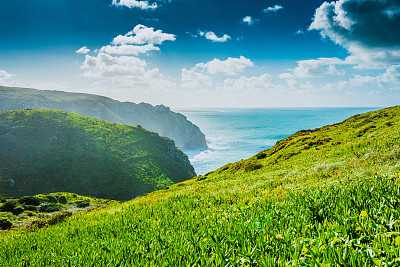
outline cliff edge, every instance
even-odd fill
[[[171,111],[169,108],[162,105],[154,106],[144,103],[137,104],[129,102],[122,102],[106,97],[95,95],[80,93],[74,93],[59,91],[52,91],[10,87],[4,87],[0,86],[0,111],[15,110],[19,110],[28,108],[35,109],[52,109],[72,112],[102,120],[108,121],[120,124],[133,125],[139,125],[148,130],[169,138],[175,141],[176,146],[183,150],[193,150],[207,147],[205,136],[198,127],[188,120],[184,115]]]

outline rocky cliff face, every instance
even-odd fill
[[[193,150],[207,147],[205,136],[197,126],[192,123],[183,115],[178,113],[172,112],[169,108],[162,105],[158,106],[154,106],[144,103],[137,104],[129,102],[121,102],[106,97],[94,95],[77,93],[71,93],[59,91],[49,91],[20,88],[0,87],[0,111],[11,110],[17,110],[29,108],[34,109],[52,109],[68,111],[95,118],[116,123],[131,125],[139,125],[146,129],[167,137],[175,141],[176,145],[183,150]]]

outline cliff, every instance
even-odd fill
[[[207,147],[205,136],[197,126],[192,123],[183,115],[178,113],[172,112],[169,108],[162,105],[154,106],[144,103],[137,104],[129,102],[122,102],[101,96],[81,93],[73,93],[58,91],[50,91],[22,88],[0,87],[0,111],[13,110],[20,110],[28,108],[35,109],[52,109],[72,112],[91,117],[120,124],[135,125],[139,125],[146,129],[157,133],[162,136],[172,139],[179,148],[183,150],[193,150]]]

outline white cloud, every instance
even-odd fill
[[[115,6],[124,6],[130,8],[138,8],[144,10],[153,9],[153,10],[157,8],[158,7],[156,3],[151,4],[150,5],[148,1],[128,0],[113,0],[112,4]]]
[[[84,72],[84,76],[109,81],[117,88],[130,88],[144,90],[151,90],[155,92],[166,89],[169,90],[175,87],[175,83],[165,79],[159,72],[159,68],[148,68],[147,62],[136,57],[128,56],[112,56],[104,53],[100,53],[96,56],[85,55],[85,60],[81,68]]]
[[[246,23],[250,26],[252,26],[256,21],[257,23],[258,19],[254,19],[250,16],[248,16],[244,17],[241,21],[244,23]]]
[[[280,5],[276,5],[272,7],[269,7],[263,10],[266,14],[267,13],[277,12],[284,9],[284,7]]]
[[[304,33],[303,29],[301,29],[297,30],[295,33],[294,31],[294,35],[305,35],[305,31]]]
[[[193,89],[194,88],[203,88],[201,89],[212,87],[213,83],[208,75],[198,72],[197,72],[193,69],[187,70],[185,67],[182,71],[181,75],[182,87],[187,88]]]
[[[202,36],[206,37],[205,38],[214,42],[226,42],[231,39],[231,36],[230,36],[226,34],[225,33],[222,37],[218,37],[214,32],[210,31],[206,32],[202,31],[199,31],[199,35]]]
[[[206,63],[198,63],[193,69],[198,71],[198,70],[207,72],[209,74],[214,75],[218,74],[229,75],[236,75],[241,72],[245,70],[248,67],[252,67],[255,65],[254,64],[251,60],[246,58],[242,56],[239,57],[241,58],[233,58],[229,57],[229,58],[223,61],[220,60],[215,58],[215,59]]]
[[[0,81],[4,80],[8,80],[9,79],[14,76],[10,74],[4,70],[0,70]]]
[[[81,68],[84,70],[84,75],[88,77],[99,78],[105,78],[126,77],[131,78],[138,79],[142,77],[150,77],[157,78],[159,75],[159,71],[157,68],[150,70],[146,70],[147,62],[136,57],[132,57],[124,56],[114,57],[107,54],[100,53],[96,56],[92,56],[86,55],[85,60]]]
[[[114,38],[112,42],[113,45],[117,45],[134,44],[138,45],[149,44],[161,44],[165,41],[175,41],[177,37],[173,34],[164,33],[160,30],[154,31],[154,28],[148,27],[140,24],[135,26],[133,30],[124,35],[120,35]]]
[[[344,65],[348,63],[338,58],[317,58],[319,59],[306,60],[298,61],[298,65],[293,71],[294,76],[299,77],[317,77],[325,75],[343,75],[345,74],[344,70],[340,71],[336,69],[335,65]]]
[[[382,87],[386,87],[393,90],[400,90],[400,65],[394,65],[387,68],[385,72],[374,77],[372,76],[368,76],[356,75],[348,81],[346,81],[342,83],[342,87],[349,86],[362,86],[368,84],[375,84],[378,86]]]
[[[224,89],[226,90],[241,91],[250,91],[254,92],[264,90],[275,89],[279,87],[281,87],[280,86],[271,82],[272,78],[272,76],[268,74],[262,74],[264,75],[250,77],[242,76],[237,79],[225,79],[224,82]]]
[[[140,54],[149,52],[150,51],[157,51],[161,49],[157,47],[152,44],[146,44],[148,45],[138,46],[134,45],[130,45],[110,46],[112,45],[103,46],[98,52],[102,52],[115,55],[132,55],[136,56]]]
[[[316,10],[312,23],[308,30],[318,30],[323,38],[327,37],[349,51],[350,55],[346,60],[350,64],[357,64],[359,68],[384,68],[392,64],[396,64],[400,63],[400,2],[396,0],[362,1],[358,0],[337,0],[339,1],[325,2]]]
[[[90,48],[89,50],[85,45],[84,47],[82,47],[76,51],[76,53],[81,54],[86,54],[90,52]]]

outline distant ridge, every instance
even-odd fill
[[[167,137],[175,141],[176,145],[183,150],[194,150],[207,147],[205,136],[197,126],[192,123],[183,115],[178,113],[172,112],[169,108],[162,105],[154,106],[144,103],[137,104],[129,102],[121,102],[110,98],[97,95],[78,93],[74,93],[59,91],[53,91],[11,87],[4,87],[0,86],[0,111],[13,110],[21,110],[26,108],[37,109],[52,109],[68,111],[95,118],[116,123],[131,125],[139,125],[146,129]]]

